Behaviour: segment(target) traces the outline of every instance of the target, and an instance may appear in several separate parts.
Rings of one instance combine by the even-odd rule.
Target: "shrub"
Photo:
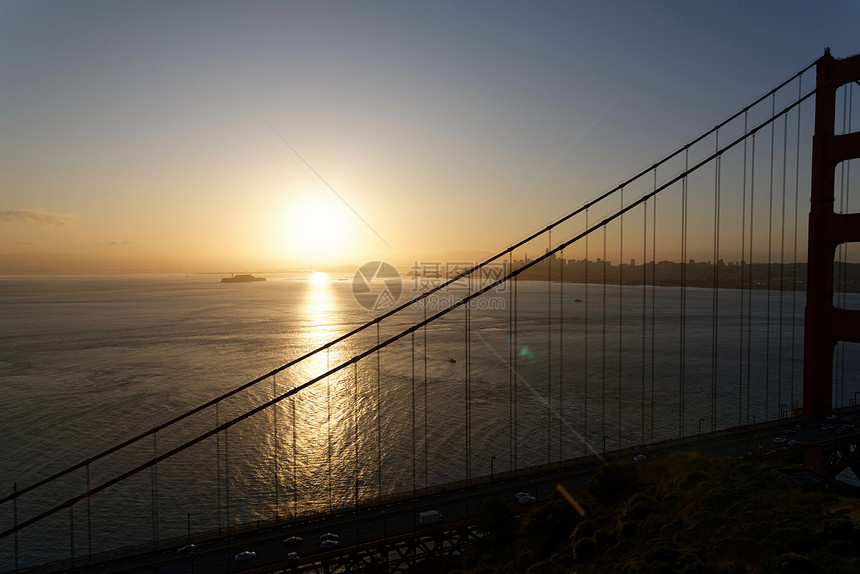
[[[845,540],[830,540],[826,545],[827,554],[845,556],[852,556],[857,554],[858,550],[855,545]]]
[[[620,532],[623,537],[630,538],[634,537],[637,533],[641,530],[642,522],[637,520],[632,520],[621,523]]]
[[[628,502],[621,516],[622,520],[640,520],[646,518],[654,509],[654,503],[640,494],[635,494]]]
[[[831,539],[849,541],[854,541],[856,534],[854,526],[850,519],[844,517],[828,518],[822,526],[822,533],[826,538]]]
[[[617,536],[615,532],[611,532],[605,529],[599,529],[595,531],[593,538],[601,551],[607,547],[613,545],[617,540]]]
[[[689,490],[701,482],[705,481],[707,477],[703,471],[695,471],[683,473],[678,480],[677,483],[678,488],[685,490]]]
[[[520,536],[522,541],[528,548],[537,550],[541,554],[551,553],[558,544],[564,542],[575,527],[580,517],[565,499],[557,499],[534,508],[523,518],[520,528]]]
[[[815,566],[814,562],[805,556],[794,553],[786,553],[775,558],[773,562],[773,567],[776,572],[780,574],[809,574],[814,572]]]
[[[658,540],[649,546],[649,548],[644,552],[643,556],[646,562],[654,564],[658,563],[673,567],[679,558],[679,551],[677,545],[671,542],[663,540]]]
[[[590,520],[586,520],[579,523],[574,530],[571,536],[571,539],[574,543],[583,538],[589,537],[593,537],[596,530],[596,523]]]
[[[527,570],[525,574],[550,574],[555,571],[555,567],[550,560],[544,560],[531,565]]]
[[[573,551],[574,562],[587,562],[593,560],[597,555],[597,544],[593,538],[582,538],[575,543]]]

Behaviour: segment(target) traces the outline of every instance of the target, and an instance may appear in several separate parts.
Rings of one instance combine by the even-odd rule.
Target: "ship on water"
[[[235,274],[230,277],[225,277],[221,279],[221,282],[234,283],[249,282],[264,281],[267,279],[264,277],[260,277],[254,276],[250,274]]]

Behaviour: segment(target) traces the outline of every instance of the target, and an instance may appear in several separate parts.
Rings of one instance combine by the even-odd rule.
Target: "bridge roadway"
[[[358,512],[344,508],[337,514],[269,523],[261,527],[236,530],[229,535],[199,534],[192,537],[197,547],[195,554],[180,554],[176,551],[186,543],[185,539],[161,541],[154,552],[152,544],[142,545],[133,553],[119,551],[75,559],[74,563],[64,560],[18,571],[27,574],[70,571],[93,573],[148,573],[171,574],[201,572],[209,573],[264,572],[287,568],[301,571],[311,564],[326,560],[336,564],[339,557],[358,547],[380,549],[390,545],[394,540],[418,536],[449,528],[454,524],[474,524],[479,503],[497,493],[519,509],[526,510],[515,502],[515,492],[528,492],[539,501],[548,499],[554,493],[556,484],[561,483],[571,492],[582,489],[604,460],[631,459],[640,453],[650,457],[662,452],[685,450],[701,450],[713,456],[724,457],[796,455],[798,449],[786,446],[789,439],[804,443],[835,439],[840,423],[860,424],[860,408],[851,407],[838,411],[838,418],[809,420],[794,417],[661,442],[643,447],[635,447],[606,453],[605,457],[594,455],[520,471],[516,477],[507,472],[476,479],[467,487],[462,484],[445,485],[382,505],[359,507]],[[418,512],[432,509],[439,510],[445,519],[440,525],[422,526],[417,521]],[[320,535],[331,532],[340,536],[340,547],[330,551],[320,550]],[[233,556],[243,551],[252,551],[257,554],[253,560],[236,562]],[[284,547],[283,539],[299,535],[304,541],[293,547]],[[291,551],[298,553],[299,560],[287,560]]]

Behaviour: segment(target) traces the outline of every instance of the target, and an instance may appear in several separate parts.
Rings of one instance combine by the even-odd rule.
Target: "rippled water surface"
[[[729,291],[687,289],[684,307],[677,288],[608,287],[520,282],[515,289],[489,293],[468,312],[461,308],[237,424],[65,510],[19,534],[20,566],[106,549],[184,534],[189,521],[198,530],[327,509],[419,487],[522,467],[665,438],[779,416],[801,400],[803,294]],[[377,316],[354,302],[350,276],[332,276],[327,283],[311,282],[306,275],[282,274],[257,283],[222,285],[214,275],[0,276],[0,492],[3,496],[93,455],[275,369]],[[437,305],[412,308],[116,454],[108,456],[10,504],[0,506],[0,531],[19,522],[119,475],[322,374],[439,310]],[[857,356],[847,345],[837,375],[835,403],[846,404],[857,389]],[[0,571],[15,567],[12,536],[0,540]]]

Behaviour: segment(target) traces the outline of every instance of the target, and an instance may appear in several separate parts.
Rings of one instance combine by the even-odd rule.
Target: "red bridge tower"
[[[860,311],[842,309],[834,307],[834,258],[836,247],[843,243],[860,241],[860,213],[842,214],[834,213],[834,177],[836,165],[841,162],[860,157],[860,132],[834,135],[836,91],[841,86],[860,79],[860,54],[841,60],[834,59],[828,49],[817,63],[816,97],[811,179],[811,207],[809,219],[807,296],[805,320],[803,414],[811,416],[819,416],[830,412],[832,408],[833,356],[836,343],[840,341],[860,343]]]

